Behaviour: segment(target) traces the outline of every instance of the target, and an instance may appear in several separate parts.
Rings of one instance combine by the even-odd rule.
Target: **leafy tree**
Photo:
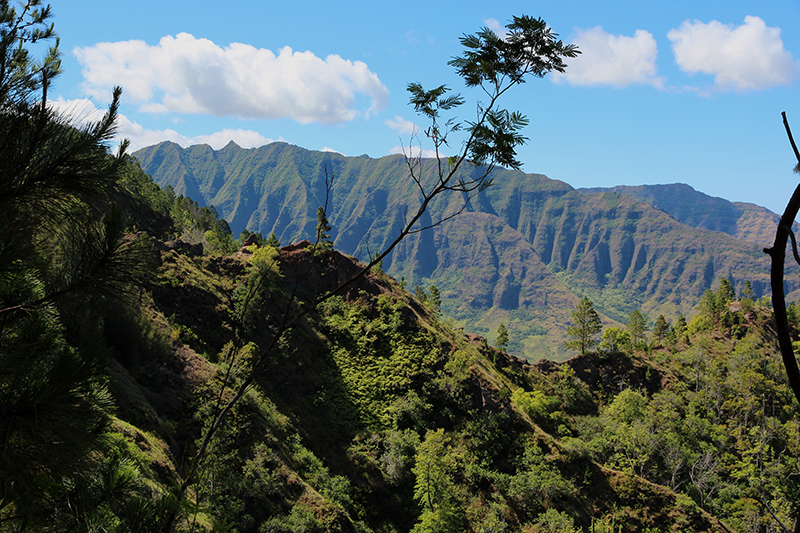
[[[553,508],[549,508],[537,518],[535,525],[535,531],[543,533],[579,533],[581,530],[575,526],[574,521],[567,513],[560,512]]]
[[[509,494],[519,508],[521,508],[529,518],[541,517],[540,513],[551,506],[555,502],[562,501],[576,494],[576,490],[570,481],[564,478],[552,461],[548,459],[536,443],[526,443],[520,458],[516,474],[511,479],[509,485]]]
[[[281,277],[278,267],[278,253],[276,249],[269,247],[263,247],[255,249],[249,260],[245,282],[234,290],[232,319],[237,328],[240,348],[253,332],[257,330],[259,321],[263,314],[264,297],[277,288]]]
[[[441,295],[438,289],[434,284],[429,287],[427,301],[435,317],[440,314],[441,304],[442,304]]]
[[[731,283],[726,277],[722,277],[720,281],[720,285],[717,291],[716,296],[721,305],[726,305],[730,302],[736,300],[736,294]]]
[[[614,353],[627,350],[631,348],[631,341],[630,334],[626,331],[617,327],[611,327],[603,331],[602,338],[599,348],[604,351],[611,353]]]
[[[630,336],[632,344],[635,348],[640,349],[646,344],[646,334],[649,329],[647,316],[637,309],[629,313],[626,328]]]
[[[237,249],[230,226],[225,220],[220,218],[211,225],[211,229],[204,232],[204,238],[209,252],[214,252],[222,254],[229,254],[233,252]]]
[[[591,301],[586,296],[577,304],[576,308],[572,313],[573,326],[567,327],[567,334],[573,339],[564,342],[565,348],[576,350],[583,356],[599,344],[596,336],[602,329],[602,322]]]
[[[507,348],[509,341],[509,334],[507,329],[502,322],[498,327],[497,332],[497,336],[495,344],[498,349],[505,351]]]
[[[457,504],[453,477],[459,462],[459,457],[450,447],[444,429],[428,430],[425,438],[419,447],[413,472],[416,478],[414,497],[423,507],[423,511],[417,524],[412,531],[416,533],[455,532],[463,531],[463,519]]]
[[[746,280],[744,284],[743,288],[740,294],[740,299],[748,298],[752,300],[755,298],[755,293],[752,287],[752,284],[750,280]]]
[[[748,313],[752,312],[755,306],[755,293],[752,287],[752,283],[748,280],[744,282],[744,286],[740,294],[740,301],[742,306],[742,310],[744,313]]]
[[[658,443],[652,423],[647,417],[648,400],[641,393],[626,389],[619,393],[609,405],[603,411],[602,418],[607,425],[605,430],[614,435],[609,440],[611,448],[611,455],[608,461],[617,468],[629,471],[637,475],[643,475],[645,470],[652,462],[657,451]]]
[[[520,407],[536,423],[542,425],[548,424],[550,420],[550,414],[558,402],[556,398],[546,396],[541,390],[536,390],[528,392],[521,388],[517,388],[511,395],[512,401]]]
[[[687,337],[688,325],[685,316],[680,312],[679,315],[672,329],[675,333],[676,338],[677,342],[688,342],[688,335]]]
[[[709,323],[712,327],[717,325],[720,322],[722,307],[716,293],[714,293],[711,289],[707,289],[704,293],[698,305],[701,314]]]

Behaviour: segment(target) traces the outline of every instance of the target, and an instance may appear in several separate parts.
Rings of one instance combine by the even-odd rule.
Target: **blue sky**
[[[205,142],[219,149],[231,139],[246,148],[281,140],[313,150],[334,150],[350,156],[382,157],[408,145],[411,125],[426,126],[407,103],[406,84],[417,81],[429,88],[445,83],[467,99],[457,115],[464,120],[473,118],[478,94],[466,89],[447,62],[462,51],[458,38],[483,27],[500,28],[516,14],[543,18],[564,41],[576,43],[583,52],[563,76],[536,79],[514,89],[500,104],[529,116],[528,143],[517,152],[525,170],[582,187],[684,182],[710,195],[759,204],[781,213],[800,176],[791,173],[795,161],[779,116],[784,110],[800,138],[800,2],[775,0],[757,2],[717,1],[596,1],[324,2],[137,0],[51,0],[56,28],[60,36],[64,72],[50,93],[58,106],[81,118],[107,106],[113,85],[124,87],[119,134],[130,139],[134,149],[169,139],[186,146]]]

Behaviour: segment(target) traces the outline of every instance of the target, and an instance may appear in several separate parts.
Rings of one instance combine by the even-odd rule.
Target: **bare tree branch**
[[[798,185],[791,197],[777,227],[775,240],[772,248],[765,248],[764,252],[771,256],[771,283],[773,308],[776,325],[776,331],[783,360],[790,386],[797,400],[800,401],[800,370],[794,353],[786,311],[786,306],[784,288],[784,265],[787,240],[791,234],[795,257],[797,260],[796,243],[791,228],[800,208],[800,185]],[[794,140],[784,111],[782,115],[786,131],[800,167],[800,154]],[[795,521],[795,533],[800,533],[800,516]]]

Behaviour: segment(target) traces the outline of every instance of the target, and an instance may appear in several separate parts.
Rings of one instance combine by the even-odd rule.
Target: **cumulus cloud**
[[[207,135],[201,135],[190,137],[183,135],[172,129],[160,130],[153,130],[147,129],[119,113],[117,123],[118,127],[114,142],[118,143],[123,139],[129,139],[131,151],[167,140],[174,142],[184,147],[200,144],[207,144],[216,149],[222,148],[232,140],[241,147],[248,148],[263,146],[274,141],[255,131],[239,129],[226,129]],[[89,121],[95,121],[100,119],[106,111],[97,109],[91,100],[87,99],[69,100],[61,99],[49,102],[50,107],[71,118],[73,124],[78,125],[84,124]]]
[[[309,52],[296,52],[287,46],[276,53],[237,42],[223,48],[208,39],[199,39],[187,33],[181,33],[176,36],[164,36],[155,47],[139,40],[99,43],[93,46],[74,49],[74,53],[81,65],[87,93],[107,101],[114,85],[122,85],[126,98],[140,104],[142,111],[160,113],[204,114],[264,119],[291,118],[303,124],[314,122],[333,124],[352,120],[360,115],[368,116],[387,106],[389,92],[378,77],[362,61],[351,61],[334,54],[322,59]],[[357,109],[358,95],[366,97],[370,102],[366,109]]]
[[[662,89],[665,80],[657,75],[656,59],[657,55],[657,44],[652,34],[644,30],[636,30],[633,37],[609,34],[599,26],[586,30],[578,29],[572,43],[576,44],[581,52],[576,58],[567,60],[568,66],[565,73],[553,73],[553,82],[587,86],[602,85],[609,85],[620,87],[637,84],[648,84]]]
[[[742,25],[735,26],[713,21],[706,23],[696,20],[692,22],[686,21],[678,28],[669,31],[667,37],[671,40],[676,62],[681,69],[689,74],[700,73],[714,75],[716,89],[737,91],[760,90],[779,85],[790,85],[800,74],[800,67],[783,45],[780,28],[767,26],[760,17],[746,16]]]
[[[404,119],[398,115],[393,119],[388,119],[383,123],[400,134],[415,135],[419,130],[416,124],[410,121]]]

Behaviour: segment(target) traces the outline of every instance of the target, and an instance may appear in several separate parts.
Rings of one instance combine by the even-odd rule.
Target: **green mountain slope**
[[[739,289],[749,279],[758,297],[768,292],[768,262],[759,245],[723,233],[685,225],[653,205],[616,192],[583,193],[546,176],[495,169],[494,185],[471,200],[464,214],[406,240],[383,263],[387,272],[413,286],[435,284],[444,296],[443,310],[460,325],[491,337],[500,321],[512,326],[513,352],[535,360],[543,356],[562,359],[567,355],[560,343],[573,305],[581,296],[590,296],[608,324],[625,320],[629,311],[641,308],[653,318],[660,313],[674,320],[679,312],[689,314],[705,290],[724,275]],[[171,185],[178,194],[198,194],[228,220],[235,234],[246,228],[268,234],[274,231],[284,243],[314,236],[317,207],[325,204],[325,182],[335,177],[328,204],[335,248],[363,258],[385,246],[397,233],[409,208],[418,204],[419,196],[402,156],[348,158],[338,154],[309,151],[280,142],[255,149],[243,149],[232,143],[217,152],[204,145],[184,149],[172,143],[164,143],[141,150],[134,155],[161,186]],[[454,195],[437,199],[421,222],[427,226],[463,208],[463,198]],[[722,227],[725,217],[717,215],[714,223],[690,218],[699,225]],[[425,177],[432,180],[432,160],[422,160]],[[789,292],[800,287],[796,275],[787,280]]]

